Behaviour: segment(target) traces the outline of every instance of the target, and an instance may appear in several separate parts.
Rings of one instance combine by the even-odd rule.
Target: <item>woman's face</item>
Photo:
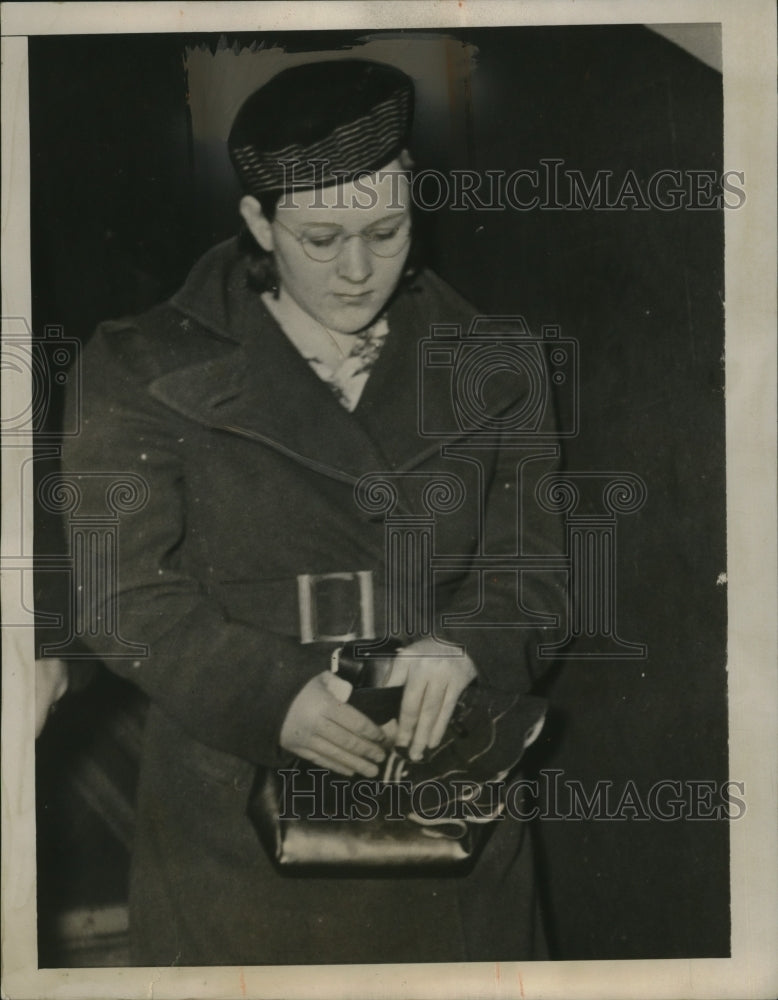
[[[380,313],[401,277],[410,247],[410,181],[398,161],[394,161],[378,173],[345,185],[318,190],[297,191],[280,199],[273,222],[254,214],[259,207],[254,199],[244,199],[241,211],[255,237],[263,248],[274,253],[280,284],[302,309],[330,330],[342,333],[355,333],[368,325]],[[335,252],[333,259],[324,262],[308,255],[325,256]],[[394,256],[379,256],[388,250],[398,249]]]

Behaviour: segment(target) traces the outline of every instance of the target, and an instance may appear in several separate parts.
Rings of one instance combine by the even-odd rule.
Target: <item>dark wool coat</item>
[[[233,240],[206,253],[175,297],[138,319],[103,324],[84,353],[82,431],[65,449],[66,472],[79,476],[83,511],[103,509],[106,480],[94,472],[141,476],[149,491],[142,509],[120,514],[117,574],[88,614],[118,616],[114,634],[147,645],[147,655],[128,656],[118,640],[95,639],[95,653],[146,692],[151,704],[144,740],[131,888],[132,959],[139,964],[220,964],[504,960],[537,956],[531,855],[521,822],[500,821],[475,869],[463,878],[289,878],[274,870],[244,813],[256,768],[288,762],[278,746],[278,732],[294,696],[309,679],[328,667],[331,643],[300,644],[296,575],[372,569],[379,584],[384,575],[385,517],[363,513],[354,502],[354,484],[368,472],[454,473],[466,489],[459,509],[436,517],[436,553],[469,557],[474,553],[555,553],[561,544],[557,522],[531,500],[535,480],[553,466],[553,447],[541,449],[524,465],[517,449],[500,449],[466,433],[443,439],[420,435],[420,427],[452,428],[451,371],[439,365],[429,378],[418,352],[433,323],[469,325],[474,311],[433,274],[423,273],[396,293],[388,309],[390,335],[354,413],[347,413],[286,338],[247,281],[246,263]],[[526,610],[561,613],[562,589],[553,574],[523,572],[518,597],[516,569],[489,573],[482,582],[461,560],[435,574],[436,612],[479,613],[482,620],[515,624]],[[539,632],[533,628],[450,628],[438,631],[465,644],[483,679],[507,690],[529,691],[533,681]],[[419,514],[418,474],[400,483],[400,504]],[[515,382],[489,403],[495,413],[517,405]],[[383,599],[376,603],[378,635],[384,627]]]

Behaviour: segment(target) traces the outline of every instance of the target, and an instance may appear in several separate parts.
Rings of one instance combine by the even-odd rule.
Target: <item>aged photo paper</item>
[[[776,675],[776,9],[768,0],[525,0],[2,4],[2,574],[2,997],[24,998],[770,998],[778,993],[778,679]],[[467,854],[457,872],[295,868],[294,823],[267,828],[268,778],[301,759],[338,770],[287,726],[296,694],[317,679],[337,703],[371,704],[348,669],[353,642],[403,633],[412,640],[378,647],[385,691],[404,684],[403,727],[416,655],[433,691],[435,656],[463,679],[450,733],[470,744],[463,688],[477,675],[492,734],[468,759],[475,782],[498,781],[499,808],[464,794],[455,835],[421,795],[409,800],[439,848]],[[488,659],[537,634],[521,696]],[[401,740],[374,762],[407,777],[416,762]],[[272,666],[265,675],[240,660],[251,634]],[[358,744],[396,738],[390,711]],[[360,561],[361,531],[380,542],[374,571]],[[520,829],[522,865],[507,860],[506,828]],[[342,850],[348,827],[334,825],[324,864]],[[255,321],[274,348],[251,354]],[[263,159],[263,141],[287,158]]]

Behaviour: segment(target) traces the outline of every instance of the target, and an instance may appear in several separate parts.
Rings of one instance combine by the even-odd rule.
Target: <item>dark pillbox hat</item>
[[[413,115],[413,84],[408,75],[393,67],[375,62],[356,60],[314,62],[284,70],[248,98],[239,111],[228,136],[229,155],[246,192],[256,195],[293,188],[315,188],[349,180],[361,172],[373,172],[386,165],[406,146]]]

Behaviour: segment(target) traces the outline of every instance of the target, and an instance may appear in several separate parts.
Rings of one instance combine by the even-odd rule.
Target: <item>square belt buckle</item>
[[[302,644],[317,642],[333,642],[342,643],[375,638],[373,579],[372,570],[364,571],[317,574],[301,574],[297,576],[300,623],[300,640]]]

